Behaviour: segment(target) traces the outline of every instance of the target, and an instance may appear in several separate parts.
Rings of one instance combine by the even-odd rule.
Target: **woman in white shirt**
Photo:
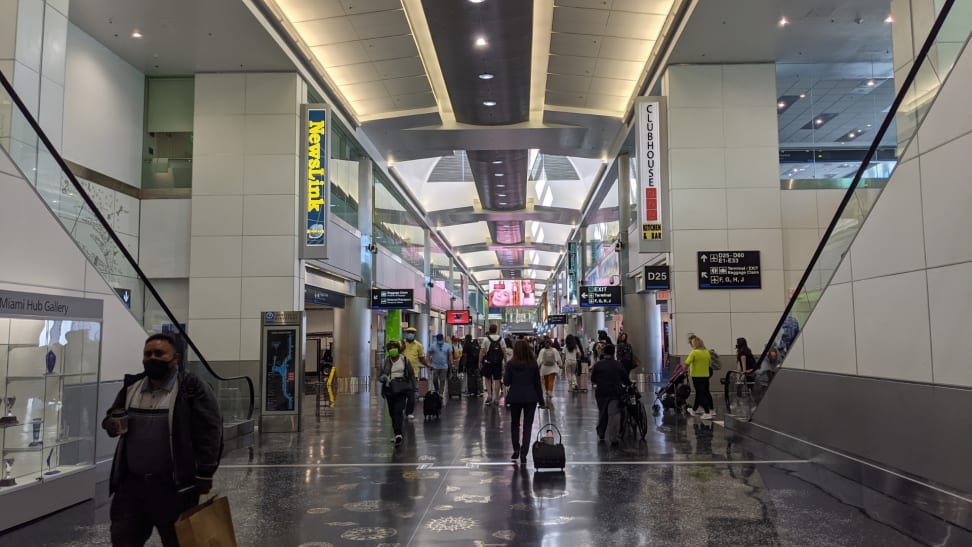
[[[551,404],[552,393],[557,376],[564,367],[560,353],[554,349],[549,339],[544,342],[544,347],[538,354],[537,362],[540,367],[540,375],[544,382],[544,386],[546,393],[546,406]]]
[[[568,375],[569,385],[571,390],[576,390],[578,387],[578,377],[581,373],[580,366],[580,362],[583,355],[583,351],[580,340],[572,335],[567,335],[565,343],[565,350],[564,357],[566,374]]]
[[[396,341],[389,341],[386,345],[386,357],[379,371],[379,381],[382,386],[382,395],[386,400],[389,413],[391,418],[394,435],[393,441],[397,446],[403,442],[403,426],[406,404],[409,396],[416,388],[417,383],[413,367],[401,353],[400,343]]]

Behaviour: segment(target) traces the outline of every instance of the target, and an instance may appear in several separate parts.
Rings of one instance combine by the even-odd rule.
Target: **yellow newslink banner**
[[[326,105],[309,104],[302,106],[302,138],[301,179],[302,189],[301,196],[302,216],[305,220],[303,237],[300,257],[306,259],[320,259],[327,258],[327,230],[330,196],[329,175],[328,177],[330,141],[329,112]]]

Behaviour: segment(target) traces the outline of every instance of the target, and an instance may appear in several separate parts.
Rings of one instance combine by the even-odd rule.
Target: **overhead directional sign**
[[[579,302],[581,308],[596,307],[617,307],[622,306],[622,291],[621,286],[582,286],[580,287]]]
[[[644,266],[644,286],[645,290],[670,290],[670,267],[666,265],[661,266]]]
[[[761,289],[760,251],[698,251],[697,255],[698,263],[698,277],[699,289]]]
[[[411,309],[414,305],[414,289],[372,289],[371,294],[371,308],[376,309]]]
[[[555,315],[551,314],[553,315],[548,315],[547,320],[547,324],[552,325],[567,324],[567,316],[564,314],[559,314]]]

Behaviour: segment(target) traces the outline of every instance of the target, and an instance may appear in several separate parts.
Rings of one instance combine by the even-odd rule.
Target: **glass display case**
[[[100,356],[101,322],[51,319],[0,318],[0,379],[3,389],[2,397],[3,415],[0,419],[0,449],[3,455],[0,470],[0,494],[8,489],[54,478],[61,474],[93,465],[95,432],[97,424],[97,388]]]
[[[101,353],[103,304],[101,300],[0,290],[0,507],[0,531],[94,497],[96,433],[99,421],[97,408]]]

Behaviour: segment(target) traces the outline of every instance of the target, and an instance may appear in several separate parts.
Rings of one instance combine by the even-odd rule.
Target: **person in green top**
[[[693,407],[686,410],[690,415],[694,416],[701,405],[704,412],[700,417],[704,420],[710,420],[714,418],[714,405],[709,386],[711,357],[702,340],[699,336],[691,335],[688,341],[693,349],[687,357],[686,362],[696,395]]]

